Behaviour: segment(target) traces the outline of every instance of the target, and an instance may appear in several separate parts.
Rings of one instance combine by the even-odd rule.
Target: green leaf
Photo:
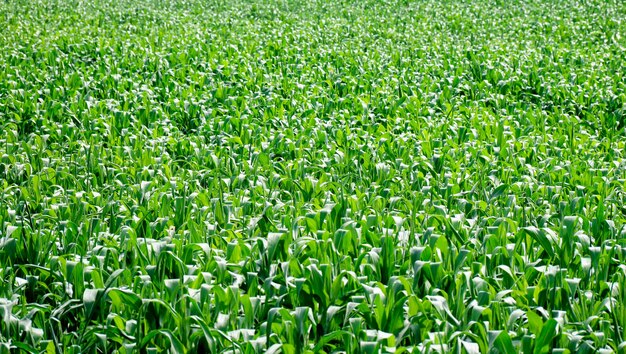
[[[555,319],[548,319],[543,325],[540,333],[537,337],[533,353],[536,354],[542,354],[547,353],[553,348],[551,343],[554,338],[555,337],[558,323]]]
[[[94,312],[102,296],[103,290],[101,289],[85,289],[83,293],[83,305],[85,309],[85,314],[87,319],[91,319],[95,315]]]
[[[515,353],[516,351],[511,339],[509,335],[506,331],[489,331],[490,343],[490,347],[494,347],[501,353]]]
[[[529,310],[525,312],[528,320],[528,325],[530,330],[535,336],[539,336],[540,333],[544,325],[543,321],[540,316],[536,314],[533,310]]]
[[[124,289],[113,288],[108,290],[107,294],[115,307],[120,308],[123,306],[127,306],[131,307],[134,311],[138,311],[142,304],[142,299],[137,295],[130,290]]]
[[[548,254],[551,259],[555,255],[553,247],[553,240],[549,239],[544,231],[532,226],[528,227],[524,227],[522,230],[539,244]]]
[[[164,329],[154,329],[149,332],[143,339],[140,345],[140,349],[146,348],[146,347],[155,337],[159,336],[163,336],[167,338],[170,346],[169,351],[171,353],[175,353],[179,354],[186,353],[185,348],[182,343],[170,330]]]

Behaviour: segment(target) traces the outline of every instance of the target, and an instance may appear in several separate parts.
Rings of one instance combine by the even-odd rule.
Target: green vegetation
[[[0,2],[0,352],[80,353],[182,352],[299,353],[453,352],[458,353],[624,352],[626,348],[626,56],[626,3],[622,1],[374,0],[171,0],[7,0]]]

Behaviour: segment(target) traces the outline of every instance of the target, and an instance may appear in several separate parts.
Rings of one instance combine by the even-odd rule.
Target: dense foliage
[[[426,352],[624,352],[626,345],[626,214],[625,105],[626,5],[623,1],[373,0],[172,0],[4,0],[0,6],[0,352],[224,352]]]

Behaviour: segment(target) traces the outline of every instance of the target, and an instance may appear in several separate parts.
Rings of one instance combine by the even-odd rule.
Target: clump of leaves
[[[236,352],[247,353],[390,352],[622,352],[626,345],[625,245],[626,231],[624,137],[624,2],[615,1],[519,1],[513,4],[492,0],[452,1],[198,1],[124,0],[120,1],[10,0],[0,3],[0,213],[0,352]]]

